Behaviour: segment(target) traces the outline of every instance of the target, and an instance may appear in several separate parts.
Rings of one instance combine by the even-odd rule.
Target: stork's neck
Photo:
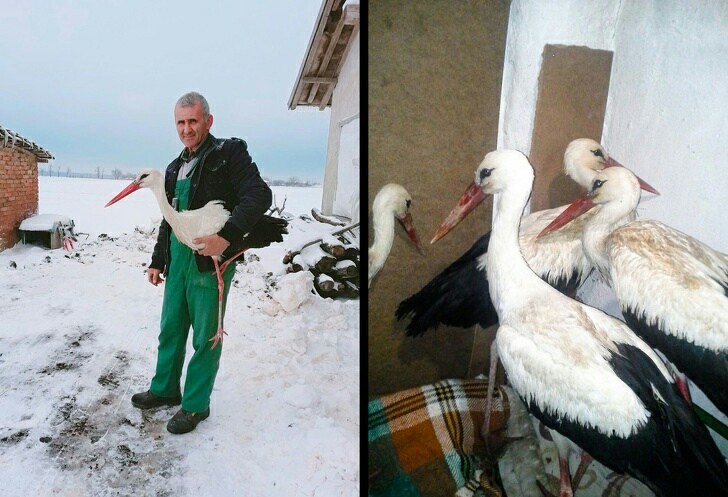
[[[574,181],[585,189],[589,190],[598,172],[588,167],[576,164],[574,164],[567,168],[567,173],[571,178]]]
[[[520,298],[541,287],[542,281],[529,267],[522,255],[519,242],[519,225],[525,206],[530,195],[530,188],[517,188],[515,186],[494,195],[494,215],[486,262],[490,295],[499,316],[499,320],[503,323],[509,309],[521,305]]]
[[[392,212],[373,212],[374,241],[368,252],[369,262],[369,278],[371,279],[383,266],[392,248],[394,237],[395,219]]]
[[[155,196],[163,216],[172,229],[175,233],[179,232],[177,220],[178,218],[178,213],[168,202],[163,183],[154,183],[149,187]]]
[[[598,210],[585,226],[582,237],[582,245],[586,256],[600,274],[602,278],[606,283],[610,283],[609,275],[610,271],[609,260],[607,252],[607,245],[608,239],[613,231],[635,219],[635,211],[633,210],[626,212],[623,207],[616,204],[607,203],[597,207]]]

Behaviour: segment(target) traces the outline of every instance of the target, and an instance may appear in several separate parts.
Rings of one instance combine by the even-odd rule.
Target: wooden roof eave
[[[52,154],[35,143],[0,125],[0,148],[12,148],[25,151],[34,155],[39,163],[45,163],[54,158]]]
[[[298,105],[317,106],[322,110],[330,104],[332,94],[338,80],[340,65],[344,61],[350,45],[350,41],[357,32],[359,24],[359,4],[346,5],[332,30],[332,15],[341,5],[341,0],[326,0],[322,5],[314,32],[311,39],[287,107],[292,111]],[[342,57],[336,60],[336,66],[330,66],[335,51],[342,41],[345,45]],[[315,101],[321,85],[328,86],[319,103]],[[344,28],[348,25],[353,25],[352,30],[348,31],[345,39],[341,39]]]

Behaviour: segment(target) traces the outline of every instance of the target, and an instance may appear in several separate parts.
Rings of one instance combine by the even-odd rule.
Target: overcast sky
[[[164,168],[182,148],[174,124],[173,110],[177,98],[189,90],[199,91],[208,99],[214,119],[211,132],[218,137],[236,136],[245,139],[262,174],[272,178],[323,179],[330,110],[303,107],[288,111],[287,105],[321,5],[321,0],[142,1],[138,0],[27,0],[2,2],[0,20],[0,124],[37,143],[55,156],[52,167],[90,172],[99,167],[108,172],[115,168],[131,173],[146,167]]]

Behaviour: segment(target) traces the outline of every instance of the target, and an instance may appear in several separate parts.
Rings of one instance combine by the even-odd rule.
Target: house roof
[[[314,29],[287,107],[292,110],[299,106],[317,106],[321,111],[331,104],[331,98],[336,85],[341,67],[346,59],[346,55],[353,39],[359,28],[360,9],[359,3],[351,0],[323,0]]]
[[[39,163],[46,163],[50,159],[55,159],[52,154],[35,143],[0,125],[0,148],[14,148],[26,151],[34,155]]]

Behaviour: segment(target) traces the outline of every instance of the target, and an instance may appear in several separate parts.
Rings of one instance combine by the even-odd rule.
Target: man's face
[[[213,116],[209,115],[206,120],[203,116],[202,103],[196,102],[194,106],[184,106],[177,105],[175,108],[175,118],[178,134],[183,144],[193,152],[198,147],[207,136],[213,121]]]

